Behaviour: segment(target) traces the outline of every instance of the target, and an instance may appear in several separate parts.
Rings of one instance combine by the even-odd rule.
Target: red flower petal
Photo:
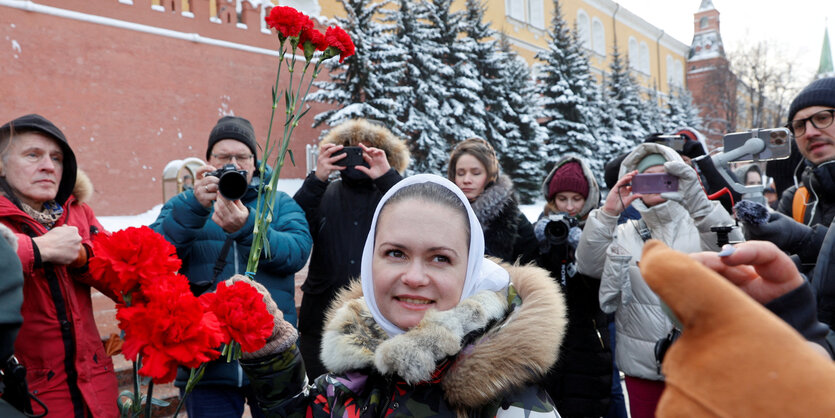
[[[349,34],[339,27],[328,27],[326,31],[325,38],[328,45],[337,49],[340,51],[340,62],[355,53],[355,47]]]
[[[253,352],[263,347],[273,331],[274,321],[272,315],[268,312],[262,296],[251,286],[243,282],[237,282],[228,287],[225,283],[220,283],[214,296],[208,297],[204,303],[209,303],[209,309],[214,312],[221,324],[224,334],[241,345],[241,349],[246,352]]]

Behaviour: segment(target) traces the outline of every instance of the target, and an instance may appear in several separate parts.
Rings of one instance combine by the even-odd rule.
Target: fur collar
[[[499,217],[507,207],[515,204],[515,200],[512,181],[507,175],[501,174],[495,182],[484,190],[472,204],[472,208],[480,222],[483,226],[491,224],[493,220]]]
[[[523,303],[509,313],[508,297],[505,293],[482,292],[467,299],[449,311],[429,311],[419,325],[405,333],[391,338],[375,323],[362,297],[360,284],[356,282],[338,296],[327,316],[321,351],[323,364],[333,373],[342,374],[353,370],[370,369],[383,375],[395,375],[412,384],[429,380],[441,360],[455,356],[454,362],[440,379],[445,399],[455,408],[478,408],[508,392],[534,382],[546,373],[555,362],[567,323],[565,302],[560,290],[544,269],[527,266],[511,266],[504,264]],[[469,333],[485,327],[490,327],[470,345],[462,348],[462,338]]]

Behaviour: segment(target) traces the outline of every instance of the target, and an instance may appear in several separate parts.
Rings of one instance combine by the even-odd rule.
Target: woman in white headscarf
[[[484,258],[484,240],[481,227],[464,194],[450,181],[435,175],[416,175],[400,182],[387,192],[378,205],[364,249],[360,280],[339,296],[328,314],[322,345],[322,359],[329,372],[308,385],[296,342],[296,331],[276,313],[276,328],[266,347],[254,353],[244,353],[243,366],[252,381],[261,406],[271,416],[317,417],[322,416],[471,416],[486,417],[559,416],[544,390],[535,383],[555,362],[566,324],[563,298],[547,271],[534,267],[502,266]]]

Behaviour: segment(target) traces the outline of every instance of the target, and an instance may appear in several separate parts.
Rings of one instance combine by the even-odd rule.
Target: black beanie
[[[206,160],[210,158],[212,149],[217,142],[226,139],[231,139],[239,141],[245,144],[251,151],[257,166],[258,158],[256,148],[256,138],[252,124],[246,119],[234,116],[225,116],[220,119],[212,130],[209,136],[206,154]]]
[[[805,108],[813,106],[824,106],[835,107],[835,77],[829,77],[816,80],[803,89],[795,98],[790,105],[788,117],[788,122],[792,121],[797,112]]]
[[[72,193],[75,186],[77,174],[77,164],[75,156],[63,132],[51,122],[42,116],[35,114],[29,114],[18,118],[0,126],[0,137],[5,137],[9,136],[14,132],[38,132],[46,135],[56,140],[63,153],[63,167],[61,180],[55,199],[62,207]]]

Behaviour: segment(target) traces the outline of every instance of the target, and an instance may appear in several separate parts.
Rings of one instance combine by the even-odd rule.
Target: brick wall
[[[209,131],[220,116],[231,114],[251,119],[262,146],[268,129],[271,103],[270,90],[275,80],[277,57],[220,46],[210,45],[124,28],[122,23],[112,26],[0,6],[0,124],[26,113],[40,113],[55,123],[65,132],[79,160],[79,165],[92,179],[96,192],[91,204],[98,215],[125,215],[141,213],[162,202],[162,170],[169,161],[189,157],[205,158],[205,147]],[[81,13],[85,16],[99,16],[244,45],[273,50],[279,46],[275,35],[262,33],[260,25],[261,12],[244,0],[242,16],[246,29],[237,25],[226,1],[219,2],[222,17],[232,18],[232,23],[214,23],[209,20],[209,0],[191,0],[193,19],[178,12],[152,10],[150,0],[133,0],[133,4],[124,4],[116,0],[38,0],[37,4]],[[316,141],[320,130],[310,128],[314,115],[326,109],[325,105],[316,104],[295,131],[292,146],[299,166],[294,167],[288,162],[282,170],[282,178],[300,178],[304,176],[304,145]],[[280,108],[273,137],[280,136],[283,118]],[[283,85],[287,84],[287,71],[282,71]]]

